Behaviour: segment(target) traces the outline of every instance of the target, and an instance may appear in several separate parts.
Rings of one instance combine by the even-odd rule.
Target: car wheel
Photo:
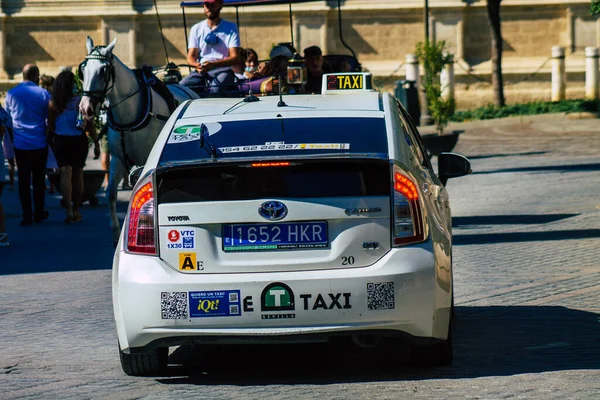
[[[424,346],[414,346],[410,348],[409,365],[417,367],[452,366],[453,358],[452,330],[450,329],[447,340],[443,342]]]
[[[168,347],[163,348],[156,348],[143,353],[133,353],[127,354],[119,349],[121,365],[123,370],[127,375],[134,376],[154,376],[164,374],[167,368],[168,352]]]

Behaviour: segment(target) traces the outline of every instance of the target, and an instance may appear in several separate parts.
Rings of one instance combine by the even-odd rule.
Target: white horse
[[[105,99],[109,100],[108,122],[109,120],[108,137],[109,151],[111,156],[108,186],[106,192],[109,201],[110,223],[112,230],[114,243],[117,243],[120,232],[120,225],[116,212],[117,186],[131,167],[144,165],[157,137],[171,112],[166,100],[149,86],[139,82],[133,72],[113,54],[116,38],[107,46],[94,46],[92,39],[87,37],[86,45],[88,53],[85,60],[79,67],[78,72],[82,81],[83,89],[80,110],[86,119],[91,119]],[[199,97],[188,88],[178,85],[168,85],[169,90],[173,95],[177,104],[185,100]]]

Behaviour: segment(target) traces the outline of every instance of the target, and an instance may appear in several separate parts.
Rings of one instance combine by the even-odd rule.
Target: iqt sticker
[[[225,291],[215,291],[193,292],[189,292],[190,318],[214,317],[241,316],[240,303],[240,290],[227,290]]]

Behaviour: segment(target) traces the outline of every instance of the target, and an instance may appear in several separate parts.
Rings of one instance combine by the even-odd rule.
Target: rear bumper
[[[155,346],[172,346],[189,343],[300,342],[325,341],[331,336],[374,334],[385,336],[397,336],[414,341],[446,338],[449,324],[451,296],[450,285],[438,278],[436,258],[432,247],[426,243],[420,246],[392,250],[372,266],[354,269],[242,274],[184,274],[172,269],[157,257],[134,256],[121,252],[116,253],[113,269],[113,302],[118,335],[122,351]]]

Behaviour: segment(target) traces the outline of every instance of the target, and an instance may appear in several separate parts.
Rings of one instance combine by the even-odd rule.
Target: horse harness
[[[107,114],[107,118],[109,127],[120,133],[121,145],[124,157],[125,168],[129,171],[133,163],[126,150],[125,135],[131,132],[143,129],[149,124],[152,118],[162,121],[167,121],[169,117],[152,112],[152,89],[154,88],[157,93],[164,98],[171,114],[177,106],[174,98],[164,83],[156,78],[149,67],[133,70],[138,84],[138,89],[117,103],[109,106]],[[105,46],[97,46],[86,56],[84,61],[78,66],[78,78],[83,81],[83,71],[89,59],[93,59],[105,61],[109,64],[104,70],[104,78],[105,85],[102,90],[88,91],[82,91],[82,95],[91,97],[98,101],[99,104],[103,103],[109,91],[113,88],[115,79],[115,71],[112,58],[104,55],[98,51]],[[115,121],[112,109],[139,93],[145,93],[145,96],[141,96],[142,104],[141,111],[133,122],[126,124],[120,124]]]

